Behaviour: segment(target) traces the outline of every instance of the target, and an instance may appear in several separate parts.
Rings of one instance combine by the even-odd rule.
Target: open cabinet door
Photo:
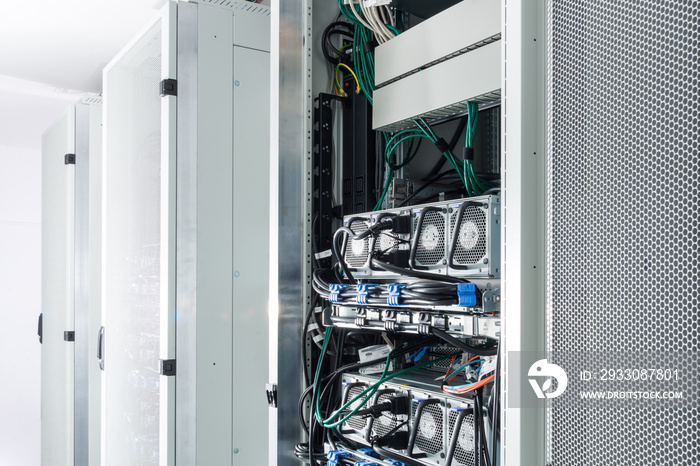
[[[75,107],[71,106],[68,110],[42,137],[42,326],[41,373],[42,465],[73,465],[74,399],[74,246],[75,170]]]
[[[104,160],[103,273],[104,367],[102,465],[174,465],[174,424],[175,368],[174,364],[175,230],[175,90],[170,81],[176,79],[176,3],[169,2],[163,9],[160,16],[135,39],[104,69]]]

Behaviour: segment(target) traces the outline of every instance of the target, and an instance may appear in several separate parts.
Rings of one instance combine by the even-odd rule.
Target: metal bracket
[[[173,79],[163,79],[160,84],[160,96],[177,96],[177,80]]]
[[[169,359],[167,360],[159,360],[159,369],[160,375],[167,376],[176,376],[176,359]]]
[[[73,331],[64,331],[64,341],[69,342],[73,342],[75,339],[75,332]]]
[[[278,404],[277,403],[278,395],[277,384],[266,383],[266,394],[269,407],[277,408]]]
[[[69,153],[64,155],[64,164],[66,165],[75,164],[75,154]]]

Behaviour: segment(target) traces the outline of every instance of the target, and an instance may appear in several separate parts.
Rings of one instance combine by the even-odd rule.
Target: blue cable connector
[[[477,302],[476,293],[476,286],[472,283],[457,283],[457,292],[459,301],[458,302],[459,306],[467,307],[471,307],[476,306]]]
[[[402,288],[406,287],[406,284],[398,283],[392,283],[388,285],[388,290],[389,294],[388,301],[388,305],[393,306],[400,306],[399,300],[400,298]]]

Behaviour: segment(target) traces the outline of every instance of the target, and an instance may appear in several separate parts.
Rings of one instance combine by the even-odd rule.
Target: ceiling
[[[0,0],[0,147],[40,148],[41,133],[62,114],[70,103],[77,101],[83,95],[101,92],[101,70],[123,46],[154,17],[167,0]]]

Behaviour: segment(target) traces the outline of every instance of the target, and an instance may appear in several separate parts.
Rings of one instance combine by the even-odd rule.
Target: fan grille
[[[457,464],[465,466],[471,466],[475,465],[474,422],[473,414],[468,414],[463,418],[452,464]],[[449,422],[450,444],[452,440],[456,422],[459,415],[459,411],[449,411]]]
[[[444,259],[445,255],[445,220],[443,215],[439,212],[431,211],[424,216],[420,231],[415,231],[414,234],[418,235],[418,240],[415,257],[416,261],[422,265],[436,265]]]
[[[372,425],[372,435],[385,436],[395,428],[398,424],[397,416],[393,414],[385,412],[380,416],[375,419]],[[381,395],[377,399],[377,404],[379,404],[388,401],[395,393],[386,393]]]
[[[425,406],[423,409],[417,426],[418,430],[415,442],[415,446],[424,452],[431,454],[436,454],[442,451],[444,447],[443,438],[443,411],[438,403]],[[414,401],[412,405],[412,419],[415,419],[415,415],[418,407],[418,402]]]
[[[393,234],[384,232],[380,233],[375,242],[374,250],[377,255],[382,255],[387,254],[397,249],[399,242]]]
[[[456,210],[452,215],[450,221],[450,228],[453,235],[457,235],[457,240],[453,259],[456,264],[464,265],[475,264],[481,262],[486,254],[486,212],[482,209],[475,207],[467,207],[463,213],[459,228],[454,228],[458,214]]]
[[[369,249],[369,237],[364,238],[361,240],[354,240],[348,237],[345,246],[345,260],[348,265],[352,267],[361,267],[365,265],[367,261]],[[351,224],[350,229],[356,234],[362,233],[368,229],[367,223],[360,221],[356,221]]]
[[[365,429],[367,420],[356,416],[353,416],[345,422],[346,426],[357,431],[361,431]],[[359,386],[352,386],[347,392],[347,396],[344,401],[345,403],[362,392],[366,388],[363,384]],[[360,403],[361,399],[350,405],[349,410],[355,409]]]

